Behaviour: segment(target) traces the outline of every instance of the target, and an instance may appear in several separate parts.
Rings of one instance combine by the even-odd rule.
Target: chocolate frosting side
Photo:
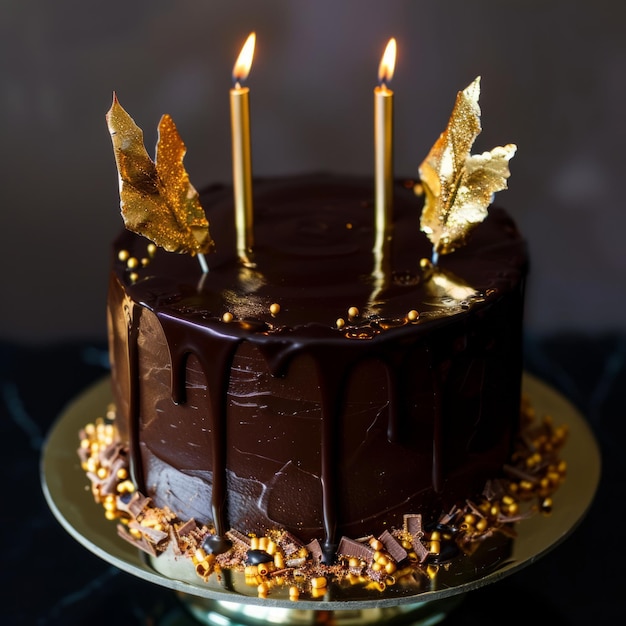
[[[379,266],[373,253],[373,188],[365,179],[316,175],[254,182],[256,268],[244,268],[236,260],[232,191],[216,185],[200,195],[217,249],[207,260],[211,270],[203,276],[197,258],[158,251],[132,279],[127,265],[116,257],[122,248],[138,259],[148,258],[146,240],[125,230],[117,240],[109,296],[109,319],[114,395],[120,416],[118,425],[131,444],[134,477],[143,492],[183,517],[213,523],[219,537],[232,528],[246,533],[281,526],[306,541],[319,537],[327,554],[334,551],[342,533],[356,537],[402,521],[404,513],[424,513],[426,520],[476,489],[506,462],[519,415],[521,372],[521,325],[527,260],[526,245],[506,212],[492,206],[488,218],[471,233],[466,246],[441,259],[436,270],[420,268],[420,259],[431,257],[431,244],[419,229],[421,201],[410,182],[395,185],[393,237]],[[280,305],[279,313],[269,311],[273,303]],[[346,325],[338,329],[336,319],[343,318]],[[420,312],[415,321],[408,311]]]

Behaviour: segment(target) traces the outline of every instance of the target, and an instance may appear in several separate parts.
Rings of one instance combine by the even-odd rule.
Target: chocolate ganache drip
[[[280,527],[308,541],[320,539],[325,562],[333,562],[342,535],[357,537],[399,523],[410,512],[433,517],[482,484],[508,457],[519,414],[521,370],[521,322],[527,249],[512,221],[501,209],[492,209],[487,219],[473,232],[467,246],[442,259],[437,280],[421,271],[420,260],[431,256],[430,243],[419,230],[420,201],[409,184],[395,186],[393,238],[382,291],[374,273],[372,189],[364,180],[321,175],[255,182],[255,269],[242,268],[236,256],[231,191],[217,186],[201,195],[218,251],[207,257],[209,272],[203,276],[195,258],[160,251],[132,277],[124,264],[116,259],[108,298],[114,393],[122,429],[131,441],[134,475],[142,492],[183,518],[194,518],[215,527],[214,551],[226,550],[228,530],[257,533]],[[147,241],[125,231],[114,246],[142,259]],[[133,314],[123,324],[123,307]]]

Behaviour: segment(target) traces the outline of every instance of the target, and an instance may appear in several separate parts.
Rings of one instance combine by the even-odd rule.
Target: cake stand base
[[[366,626],[370,625],[417,626],[431,626],[439,623],[445,619],[451,610],[457,607],[465,597],[464,593],[439,599],[377,608],[355,608],[343,610],[322,610],[274,607],[266,607],[212,599],[179,592],[178,596],[184,606],[199,623],[208,626],[265,626],[271,624],[290,626]]]

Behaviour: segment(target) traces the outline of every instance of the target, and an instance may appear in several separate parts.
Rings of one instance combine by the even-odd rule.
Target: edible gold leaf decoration
[[[481,77],[477,77],[469,86],[458,94],[447,128],[440,136],[419,168],[420,177],[425,191],[425,201],[420,223],[421,229],[428,237],[433,245],[433,258],[436,262],[438,255],[450,253],[463,245],[469,232],[487,216],[494,193],[507,188],[507,179],[510,175],[508,163],[517,150],[515,144],[508,144],[477,155],[471,155],[470,150],[476,138],[481,131],[479,99]]]
[[[142,131],[121,105],[114,94],[113,103],[106,116],[107,123],[112,140],[119,177],[120,207],[126,228],[146,237],[167,251],[193,254],[205,254],[215,247],[209,231],[209,224],[199,200],[199,195],[191,183],[183,164],[186,148],[171,117],[164,114],[159,122],[155,161],[151,160],[144,146]]]

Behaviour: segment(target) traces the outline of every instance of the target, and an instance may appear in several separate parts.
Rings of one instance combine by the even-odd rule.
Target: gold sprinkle
[[[418,311],[413,309],[408,312],[407,317],[409,321],[415,321],[420,318],[419,317],[419,313]]]
[[[129,259],[130,255],[129,251],[124,249],[118,252],[118,259],[123,262],[125,262]]]
[[[343,328],[345,325],[345,320],[342,318],[338,318],[336,321],[336,327],[339,329]]]
[[[150,243],[147,248],[147,251],[150,257],[154,257],[156,253],[157,247],[154,243]]]
[[[280,305],[277,303],[272,303],[270,306],[270,312],[273,316],[277,315],[280,311]]]
[[[149,265],[150,261],[150,259],[146,257],[143,257],[141,260],[141,265],[142,267],[146,267]]]
[[[138,259],[134,257],[130,257],[127,261],[127,267],[130,269],[134,269],[138,267],[139,263]]]
[[[227,323],[232,322],[233,318],[234,320],[232,313],[228,312],[225,312],[222,317],[222,320]]]
[[[359,314],[359,310],[358,308],[353,306],[348,309],[348,315],[350,318],[354,318],[358,316]]]
[[[129,276],[130,280],[134,283],[135,282],[139,279],[139,275],[135,272],[131,272]]]

